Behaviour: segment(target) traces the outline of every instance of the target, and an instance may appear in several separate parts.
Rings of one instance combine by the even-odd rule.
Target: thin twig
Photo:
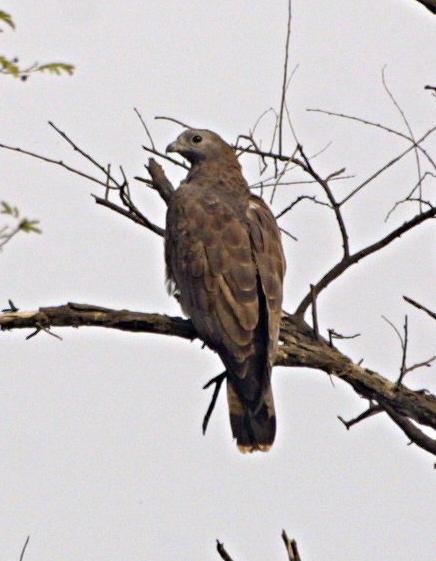
[[[318,200],[315,196],[304,195],[300,195],[291,203],[276,215],[275,218],[278,219],[285,215],[285,214],[291,210],[298,204],[302,201],[307,200],[309,200],[316,204],[323,206],[327,206],[327,207],[331,208],[330,204],[327,203],[323,201]]]
[[[328,330],[329,338],[329,342],[330,346],[333,346],[333,339],[342,339],[340,340],[347,339],[353,339],[358,337],[361,335],[358,333],[348,336],[337,333],[334,329],[330,328]]]
[[[214,391],[209,405],[203,420],[202,427],[203,435],[205,435],[207,430],[208,424],[216,404],[220,391],[223,382],[227,376],[227,372],[225,371],[218,375],[207,382],[203,387],[203,389],[208,389],[212,384],[216,384],[215,385]]]
[[[298,241],[298,238],[287,230],[282,227],[279,227],[279,230],[287,236],[291,238],[292,240],[297,241]]]
[[[393,206],[388,212],[384,220],[386,223],[390,217],[395,210],[401,205],[407,202],[414,202],[419,201],[420,205],[424,204],[429,207],[432,207],[432,204],[428,201],[426,201],[421,198],[414,198],[413,195],[418,188],[421,189],[423,182],[426,177],[432,177],[436,178],[436,175],[431,172],[426,171],[420,179],[405,198],[396,202]]]
[[[407,372],[406,360],[407,358],[408,335],[408,318],[405,314],[404,327],[403,348],[401,365],[400,370],[400,374],[396,383],[397,390],[400,386],[404,377]]]
[[[309,180],[282,181],[279,182],[278,187],[280,186],[301,185],[312,184],[319,183],[315,180],[311,179]],[[259,181],[251,185],[250,184],[250,189],[255,190],[264,188],[273,187],[276,185],[276,181],[268,183],[269,179],[265,180]],[[328,180],[331,181],[338,181],[347,179],[351,179],[355,177],[355,175],[346,175],[348,176],[334,177]]]
[[[420,144],[436,130],[436,126],[434,126],[425,133],[421,138],[406,149],[397,156],[388,162],[371,175],[365,180],[361,183],[338,204],[342,205],[349,200],[363,188],[371,182],[385,171],[395,164],[416,147]]]
[[[53,122],[49,121],[48,123],[68,144],[72,147],[74,151],[76,151],[96,167],[103,173],[106,177],[108,173],[107,169],[88,153],[81,148],[64,132],[57,127]],[[114,185],[119,186],[118,181],[111,175],[110,178],[114,184]]]
[[[356,417],[348,421],[344,420],[343,417],[339,416],[337,417],[342,423],[348,431],[354,425],[366,419],[371,417],[384,411],[383,407],[371,403],[368,409]]]
[[[219,554],[221,558],[225,561],[233,561],[232,557],[231,557],[225,549],[223,543],[219,542],[219,540],[216,540],[216,547]]]
[[[282,530],[281,536],[285,546],[288,557],[288,561],[302,561],[298,550],[297,544],[295,540],[288,537],[286,531]]]
[[[310,286],[311,292],[311,303],[313,328],[315,336],[315,337],[318,341],[320,339],[318,322],[317,311],[317,295],[315,286],[311,284]]]
[[[431,363],[435,361],[436,359],[436,354],[428,359],[418,363],[406,368],[405,373],[408,373],[417,369],[424,367],[431,367]]]
[[[272,204],[273,203],[277,187],[279,185],[282,178],[287,172],[288,171],[288,167],[292,162],[292,160],[288,160],[283,167],[283,168],[278,174],[277,172],[276,180],[271,193],[270,200],[270,204]]]
[[[0,148],[12,151],[29,156],[42,161],[60,166],[68,171],[80,176],[105,187],[106,187],[106,182],[98,179],[66,164],[61,160],[56,160],[18,147],[14,147],[0,143]],[[107,173],[105,169],[105,177],[107,177]]]
[[[141,114],[135,106],[134,109],[134,110],[138,117],[141,123],[150,142],[152,148],[154,149],[156,148],[151,134]]]
[[[19,311],[19,308],[17,307],[16,306],[11,299],[8,299],[8,303],[9,307],[1,310],[1,311],[5,313],[8,312],[15,312]]]
[[[141,147],[146,151],[152,154],[162,158],[172,163],[173,164],[188,170],[190,169],[188,165],[173,158],[160,151],[144,145]]]
[[[402,355],[399,376],[395,385],[397,391],[400,386],[404,377],[408,370],[406,364],[407,355],[408,337],[408,319],[407,315],[405,316],[404,327],[404,335],[402,336],[400,332],[392,321],[391,321],[386,317],[382,315],[382,319],[384,319],[392,328],[399,339],[402,351]]]
[[[338,117],[350,120],[366,125],[377,128],[400,137],[411,142],[413,142],[412,138],[401,132],[380,123],[378,123],[362,118],[355,116],[327,110],[311,108],[306,109],[307,112],[314,112],[324,114],[330,116]],[[434,161],[426,151],[425,149],[418,144],[417,148],[427,159],[436,171],[436,164]]]
[[[26,550],[27,547],[30,540],[30,535],[28,535],[23,546],[20,554],[19,561],[23,561]]]
[[[190,129],[196,128],[189,125],[175,118],[170,117],[166,116],[155,116],[154,119],[157,120],[164,120],[175,123],[185,128]]]
[[[7,227],[3,228],[1,233],[0,236],[0,252],[4,246],[8,243],[20,232],[22,228],[21,225],[21,221],[16,227],[11,230]]]
[[[320,177],[318,173],[314,170],[301,145],[299,145],[299,151],[304,161],[300,163],[301,167],[318,182],[323,189],[327,197],[334,212],[339,228],[342,240],[344,259],[348,259],[350,255],[349,244],[349,237],[342,214],[340,206],[342,205],[337,202],[328,184],[327,180]]]
[[[286,97],[287,85],[288,80],[287,79],[289,52],[290,39],[291,33],[292,9],[292,1],[288,0],[288,11],[287,28],[285,46],[285,54],[282,86],[281,99],[278,123],[278,146],[279,154],[282,154],[283,134],[283,125],[284,109]]]
[[[400,332],[393,322],[386,317],[387,316],[381,315],[382,319],[388,323],[394,331],[398,338],[400,342],[401,347],[403,350],[404,342],[403,338]]]
[[[152,231],[163,238],[165,234],[165,230],[151,222],[146,217],[142,215],[138,216],[129,210],[127,210],[107,200],[96,195],[92,194],[92,196],[97,204],[108,208],[128,218],[134,222]]]
[[[405,296],[402,296],[404,300],[418,309],[423,311],[428,314],[428,315],[434,319],[436,319],[436,313],[431,310],[423,305],[417,302],[409,297]]]

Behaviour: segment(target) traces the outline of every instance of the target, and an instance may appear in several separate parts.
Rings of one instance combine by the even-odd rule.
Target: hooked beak
[[[177,152],[179,148],[178,142],[176,141],[175,141],[171,143],[166,147],[166,153],[171,152]]]

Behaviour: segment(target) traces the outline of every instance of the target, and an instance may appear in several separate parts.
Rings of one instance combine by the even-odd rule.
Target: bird
[[[271,373],[278,345],[279,331],[282,310],[283,282],[286,266],[279,228],[271,211],[263,199],[252,194],[244,177],[234,148],[210,129],[190,129],[183,130],[176,140],[167,146],[166,151],[181,154],[190,164],[188,174],[170,198],[166,218],[165,245],[166,279],[169,292],[177,297],[185,314],[190,318],[201,339],[218,354],[226,369],[227,395],[232,433],[240,452],[268,451],[273,443],[276,431],[276,419],[271,382]]]

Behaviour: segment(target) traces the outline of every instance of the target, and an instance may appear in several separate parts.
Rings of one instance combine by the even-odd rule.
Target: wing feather
[[[259,307],[257,289],[257,274],[248,227],[230,203],[212,193],[194,196],[182,187],[176,193],[175,199],[169,210],[167,221],[166,252],[168,278],[173,279],[180,291],[182,308],[189,315],[202,338],[211,346],[219,351],[226,366],[235,370],[235,374],[244,377],[247,369],[244,362],[247,357],[255,354],[254,332],[259,322]]]
[[[255,196],[251,196],[247,214],[250,227],[250,235],[253,242],[253,251],[263,291],[265,296],[268,319],[268,355],[271,365],[273,360],[277,346],[281,315],[281,310],[283,291],[283,281],[286,265],[281,243],[280,233],[274,217],[270,210],[261,198]]]

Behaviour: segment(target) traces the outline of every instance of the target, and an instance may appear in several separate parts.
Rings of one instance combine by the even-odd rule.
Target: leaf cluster
[[[26,81],[32,73],[39,72],[45,72],[51,74],[58,75],[65,74],[72,75],[75,68],[72,64],[61,62],[53,62],[41,64],[35,63],[26,67],[20,67],[18,58],[11,58],[4,55],[0,55],[0,74],[5,74]],[[15,24],[10,14],[4,11],[0,10],[0,24],[4,23],[14,30],[15,28]],[[4,30],[0,28],[0,32],[3,32]]]
[[[0,250],[15,236],[20,232],[41,234],[42,232],[39,226],[40,222],[34,219],[30,219],[26,217],[22,217],[18,208],[18,207],[12,205],[5,201],[0,201],[0,213],[15,220],[15,226],[3,225],[5,226],[0,227]]]

